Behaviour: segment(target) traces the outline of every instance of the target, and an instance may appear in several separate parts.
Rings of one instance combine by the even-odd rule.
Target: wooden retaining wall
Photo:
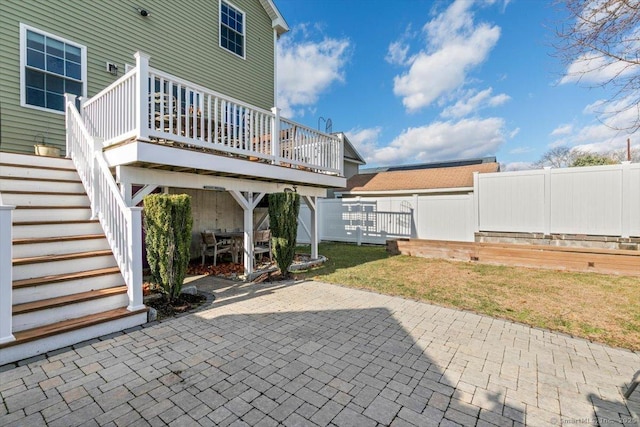
[[[429,258],[437,258],[454,260],[469,261],[491,264],[540,268],[571,271],[640,276],[640,251],[587,248],[559,247],[536,245],[521,245],[492,243],[460,242],[414,239],[387,240],[387,251],[393,255],[405,255]]]

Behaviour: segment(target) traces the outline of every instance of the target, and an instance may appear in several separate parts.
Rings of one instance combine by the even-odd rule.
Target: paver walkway
[[[200,279],[196,285],[216,290],[217,302],[202,311],[105,338],[0,369],[0,426],[148,425],[327,426],[531,425],[590,424],[610,425],[614,422],[635,425],[622,395],[640,364],[639,354],[466,312],[317,282],[291,284],[225,285],[210,279]],[[639,412],[638,390],[631,399],[631,412]]]

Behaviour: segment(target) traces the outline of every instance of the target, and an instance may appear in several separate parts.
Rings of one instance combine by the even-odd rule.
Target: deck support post
[[[311,256],[312,259],[318,259],[318,226],[317,197],[313,196],[303,196],[303,199],[309,208],[310,212],[310,228],[309,232],[310,236]]]
[[[265,193],[261,193],[245,192],[246,196],[242,193],[236,190],[229,190],[230,194],[243,209],[243,217],[244,237],[243,250],[245,275],[251,275],[254,271],[254,258],[253,229],[253,212],[255,208],[260,201],[264,197]]]

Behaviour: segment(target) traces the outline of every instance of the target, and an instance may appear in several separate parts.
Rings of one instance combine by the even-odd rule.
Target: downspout
[[[274,96],[273,107],[278,107],[278,95],[277,72],[277,45],[278,37],[277,30],[275,27],[273,30],[273,47],[274,79]]]

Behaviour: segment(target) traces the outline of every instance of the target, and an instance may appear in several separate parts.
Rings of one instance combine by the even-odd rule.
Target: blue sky
[[[552,147],[562,145],[600,152],[623,148],[628,135],[605,126],[594,114],[594,106],[608,95],[604,89],[577,83],[553,52],[554,30],[562,18],[562,11],[550,1],[527,0],[385,1],[355,0],[276,0],[276,4],[292,30],[280,38],[278,63],[279,105],[287,116],[316,129],[320,117],[332,119],[334,131],[345,131],[370,166],[407,164],[495,155],[507,168],[524,168]],[[604,76],[592,76],[587,80],[597,86]]]

